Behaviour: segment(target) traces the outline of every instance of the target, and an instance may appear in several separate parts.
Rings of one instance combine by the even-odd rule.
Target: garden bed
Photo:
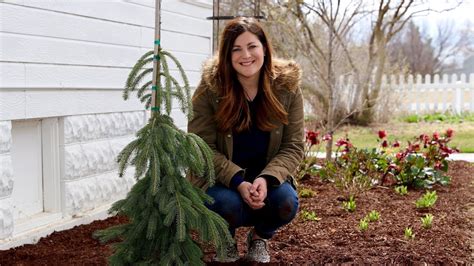
[[[357,208],[353,214],[342,209],[342,194],[330,184],[322,182],[315,178],[304,181],[299,185],[316,191],[315,197],[301,199],[300,210],[313,211],[322,220],[316,221],[305,221],[299,216],[289,225],[285,227],[270,241],[272,264],[320,264],[329,263],[412,264],[472,264],[471,235],[473,231],[473,218],[468,209],[473,207],[474,187],[473,182],[474,164],[465,162],[452,162],[448,173],[452,178],[451,185],[443,187],[438,185],[434,186],[439,198],[431,210],[422,212],[416,209],[414,202],[423,194],[425,190],[409,190],[409,195],[403,196],[394,193],[393,188],[377,187],[356,197]],[[0,265],[43,265],[47,264],[62,265],[104,265],[111,251],[107,245],[102,245],[90,236],[94,231],[127,221],[122,217],[112,217],[103,221],[96,221],[88,225],[78,226],[72,229],[54,233],[33,245],[27,245],[0,252]],[[371,222],[367,231],[361,232],[358,227],[360,219],[373,210],[380,212],[380,221]],[[434,216],[432,229],[422,229],[420,218],[429,212]],[[240,253],[244,255],[244,240],[247,229],[238,229],[237,235]],[[412,240],[404,238],[405,227],[412,227],[415,236]],[[209,248],[205,253],[205,260],[210,261],[214,252]]]

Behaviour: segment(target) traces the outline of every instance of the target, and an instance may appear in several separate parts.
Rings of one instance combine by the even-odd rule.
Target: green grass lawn
[[[474,121],[454,122],[424,122],[412,123],[396,121],[386,124],[373,125],[369,127],[347,126],[343,126],[337,130],[334,139],[336,141],[342,137],[347,136],[354,145],[359,148],[370,148],[378,146],[377,139],[377,132],[380,130],[386,130],[389,141],[400,140],[402,147],[406,146],[407,141],[423,133],[427,134],[431,136],[434,132],[444,133],[448,128],[452,128],[454,131],[454,136],[450,144],[451,147],[457,147],[462,153],[474,153]]]

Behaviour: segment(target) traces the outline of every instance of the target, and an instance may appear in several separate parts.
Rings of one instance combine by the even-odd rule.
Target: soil
[[[357,208],[353,214],[341,209],[342,194],[331,185],[314,178],[302,182],[300,186],[313,189],[316,193],[315,197],[300,199],[300,210],[314,211],[321,221],[305,221],[299,216],[288,225],[282,228],[269,243],[272,258],[271,265],[305,264],[323,264],[330,263],[343,264],[474,264],[472,234],[474,226],[473,218],[474,190],[473,174],[474,164],[460,161],[450,164],[449,174],[453,179],[449,186],[435,186],[439,199],[429,212],[434,215],[433,225],[431,229],[422,229],[420,220],[427,212],[421,212],[415,208],[414,201],[423,194],[424,190],[409,190],[409,195],[401,196],[395,193],[392,188],[376,187],[356,198]],[[105,220],[79,226],[69,230],[54,233],[42,239],[36,244],[23,246],[0,252],[0,265],[106,265],[108,256],[112,253],[108,245],[102,245],[90,236],[94,231],[127,221],[124,217],[112,217]],[[359,220],[372,210],[377,210],[381,217],[379,221],[370,223],[368,231],[362,232],[358,229]],[[237,232],[238,247],[242,256],[245,252],[244,238],[249,228],[241,228]],[[416,238],[409,240],[404,238],[405,227],[412,227]],[[204,260],[209,264],[215,252],[210,248],[206,248]],[[240,261],[234,265],[244,263]]]

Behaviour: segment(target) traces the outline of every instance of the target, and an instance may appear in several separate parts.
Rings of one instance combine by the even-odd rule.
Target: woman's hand
[[[255,179],[250,189],[250,193],[251,197],[254,202],[262,202],[266,199],[267,195],[267,182],[265,178],[261,177]]]
[[[265,205],[262,199],[260,202],[259,200],[254,200],[255,198],[259,199],[258,190],[254,188],[254,184],[244,181],[237,188],[240,194],[244,201],[245,202],[254,210],[262,208]],[[265,198],[266,196],[266,186],[265,188]]]

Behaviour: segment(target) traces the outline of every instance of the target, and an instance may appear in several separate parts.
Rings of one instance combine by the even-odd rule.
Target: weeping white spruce
[[[138,131],[135,139],[122,150],[117,159],[119,166],[119,175],[122,177],[128,165],[135,165],[135,177],[137,181],[125,199],[116,202],[108,212],[128,217],[130,222],[99,231],[95,234],[102,242],[119,241],[113,244],[114,254],[108,259],[111,265],[149,264],[172,265],[202,265],[203,254],[197,241],[213,243],[217,248],[222,248],[233,240],[229,233],[227,223],[218,215],[207,208],[204,203],[211,203],[212,199],[200,189],[195,187],[186,179],[186,175],[191,174],[205,178],[212,186],[214,183],[213,152],[201,138],[194,134],[185,132],[176,127],[170,115],[172,108],[172,98],[177,99],[183,112],[190,118],[192,111],[189,83],[182,66],[175,57],[160,48],[160,1],[156,1],[155,49],[143,55],[134,66],[127,79],[123,95],[127,100],[132,92],[136,92],[137,97],[151,110],[151,117],[147,125]],[[172,61],[177,67],[185,86],[181,86],[177,79],[170,75],[168,61]],[[190,234],[194,232],[195,238]],[[148,81],[151,75],[152,80]]]

